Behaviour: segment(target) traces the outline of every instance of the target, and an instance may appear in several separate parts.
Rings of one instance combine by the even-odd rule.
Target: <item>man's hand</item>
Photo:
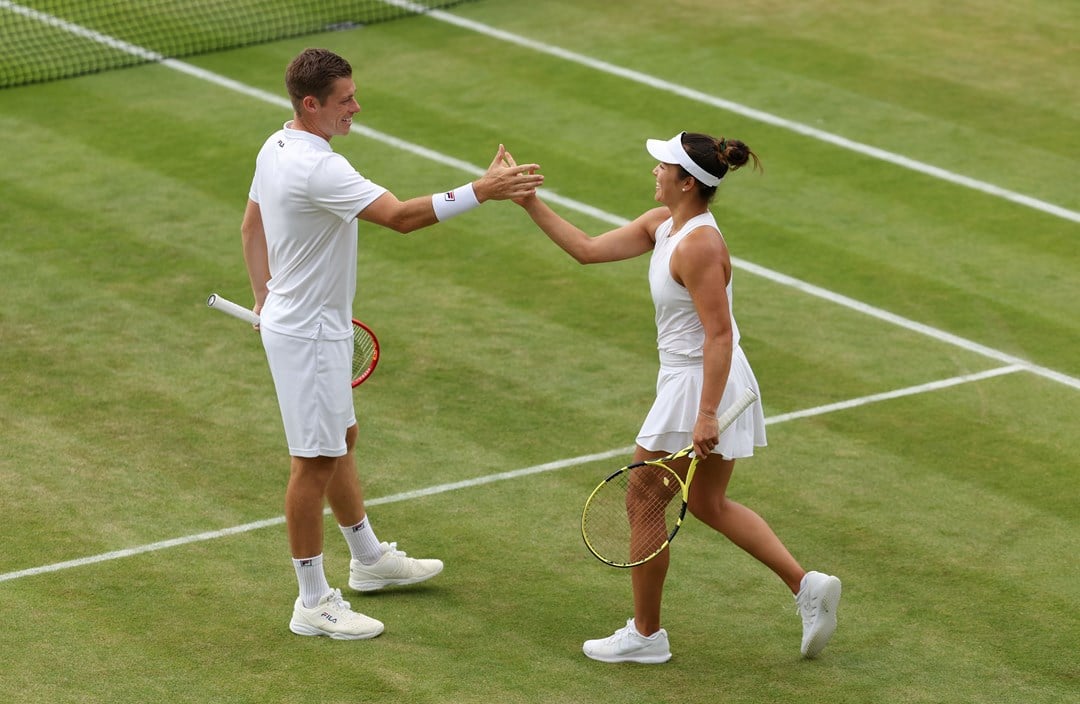
[[[517,165],[503,144],[499,144],[498,151],[484,175],[472,185],[478,201],[493,200],[513,200],[520,204],[523,200],[535,195],[536,189],[542,185],[544,177],[535,172],[540,168],[538,164]]]

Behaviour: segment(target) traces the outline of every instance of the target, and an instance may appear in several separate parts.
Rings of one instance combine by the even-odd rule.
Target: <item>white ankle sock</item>
[[[373,564],[379,560],[382,555],[382,548],[371,527],[369,519],[365,517],[361,522],[353,526],[339,526],[340,529],[348,544],[352,559],[358,560],[364,564]]]
[[[298,578],[301,600],[305,608],[312,608],[324,597],[332,591],[326,579],[323,567],[323,554],[310,558],[293,558],[292,562]]]

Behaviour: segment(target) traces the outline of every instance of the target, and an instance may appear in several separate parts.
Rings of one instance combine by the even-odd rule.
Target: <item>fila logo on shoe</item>
[[[334,616],[329,613],[324,611],[320,615],[320,617],[324,618],[332,623],[338,623],[338,618]]]

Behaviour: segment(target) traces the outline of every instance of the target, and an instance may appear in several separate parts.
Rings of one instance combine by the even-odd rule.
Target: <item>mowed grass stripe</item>
[[[654,89],[727,111],[761,123],[792,131],[804,136],[989,195],[1016,203],[1056,217],[1080,223],[1080,212],[1006,189],[991,183],[972,178],[886,150],[853,140],[729,100],[712,95],[646,74],[496,28],[440,10],[432,10],[405,0],[383,0],[387,3],[406,8],[434,19],[496,39],[638,83]]]
[[[366,503],[370,506],[389,504],[480,486],[627,456],[633,452],[633,445],[581,456],[557,460],[534,466],[368,499]],[[194,543],[217,539],[283,524],[285,520],[283,515],[246,524],[153,543],[48,565],[0,574],[0,582],[24,578],[172,548]],[[903,397],[932,392],[1020,371],[1022,367],[1012,366],[964,376],[927,383],[819,407],[806,409],[766,418],[766,425],[772,425],[857,408],[865,405]],[[329,507],[325,515],[331,515]]]

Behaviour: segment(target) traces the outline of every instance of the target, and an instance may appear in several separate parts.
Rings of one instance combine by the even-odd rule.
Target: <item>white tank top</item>
[[[714,216],[708,211],[690,219],[678,232],[672,233],[673,221],[670,217],[658,227],[649,269],[650,289],[655,308],[655,320],[657,328],[657,347],[662,355],[671,354],[700,359],[703,355],[704,329],[688,290],[682,285],[675,281],[671,274],[670,261],[672,253],[685,236],[698,227],[709,226],[722,238]],[[733,340],[733,348],[738,346],[740,337],[733,313],[732,281],[726,285]]]

